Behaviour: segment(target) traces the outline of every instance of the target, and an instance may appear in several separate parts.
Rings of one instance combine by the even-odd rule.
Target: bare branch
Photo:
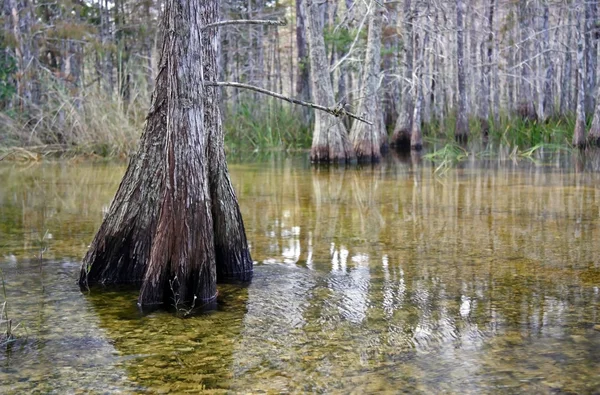
[[[373,122],[349,112],[341,105],[334,107],[327,107],[312,103],[307,102],[293,98],[258,87],[242,83],[234,82],[216,82],[206,81],[203,83],[207,86],[233,87],[235,88],[252,90],[261,93],[292,103],[326,112],[337,117],[347,116],[373,126]]]
[[[241,25],[245,24],[252,25],[264,25],[279,26],[283,26],[287,25],[287,20],[245,20],[239,19],[241,20],[226,20],[213,23],[205,25],[202,29],[206,29],[230,25]]]

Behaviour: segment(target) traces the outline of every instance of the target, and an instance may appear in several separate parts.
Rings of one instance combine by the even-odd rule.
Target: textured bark
[[[384,21],[384,25],[382,35],[382,42],[385,53],[383,60],[384,78],[383,83],[384,89],[384,105],[383,109],[385,125],[394,125],[397,119],[398,111],[397,106],[400,100],[399,89],[399,82],[397,77],[398,69],[398,33],[397,29],[398,21],[398,17],[397,4],[393,3],[386,6],[387,10],[387,17]]]
[[[572,107],[571,100],[572,60],[571,51],[565,51],[565,55],[563,71],[562,75],[561,88],[560,105],[559,110],[561,115],[564,115],[570,112]],[[567,30],[568,28],[567,39],[567,48],[571,48],[573,16],[571,11],[569,9],[568,14]]]
[[[600,83],[596,89],[596,98],[595,102],[596,102],[595,110],[593,116],[592,124],[587,137],[587,140],[590,145],[600,146]]]
[[[378,100],[379,77],[381,58],[381,40],[382,18],[381,11],[377,3],[373,2],[370,11],[367,43],[367,47],[363,69],[364,71],[362,81],[361,98],[359,102],[359,113],[372,119],[373,125],[369,125],[363,122],[354,122],[350,133],[356,156],[359,161],[378,161],[381,157],[381,148],[387,149],[387,136],[385,132],[385,126],[383,123],[383,116]]]
[[[402,90],[401,97],[401,108],[394,129],[392,139],[392,146],[403,149],[409,147],[412,128],[413,110],[414,102],[411,83],[413,79],[413,35],[414,29],[413,25],[414,17],[411,0],[404,0],[403,13],[403,42],[404,64],[404,77],[401,83]]]
[[[598,17],[597,0],[595,1],[585,1],[585,66],[586,70],[585,89],[585,111],[586,115],[591,115],[594,109],[594,97],[596,82],[597,56],[598,48],[597,41],[594,36],[595,26]]]
[[[586,114],[585,113],[585,78],[584,45],[585,39],[580,30],[578,33],[577,56],[577,69],[578,73],[577,84],[577,96],[576,121],[572,144],[577,147],[581,147],[585,145]],[[579,28],[583,28],[582,16],[583,10],[577,10],[578,18],[578,24]]]
[[[326,55],[323,31],[323,14],[320,9],[324,2],[313,0],[303,0],[303,6],[307,21],[306,29],[309,46],[309,54],[311,70],[310,76],[313,101],[317,104],[335,108],[335,100],[329,72],[329,65]],[[346,128],[341,120],[330,114],[319,111],[315,116],[315,121],[311,151],[311,161],[316,162],[345,162],[354,158],[352,146]]]
[[[529,58],[530,57],[531,37],[533,36],[531,27],[532,25],[532,13],[531,4],[526,1],[519,1],[519,13],[521,66],[521,74],[519,100],[517,110],[520,117],[524,120],[533,121],[537,120],[537,115],[533,95],[531,69]]]
[[[543,22],[542,26],[543,32],[543,39],[544,61],[545,72],[543,92],[543,102],[542,106],[543,112],[539,117],[543,120],[554,117],[555,106],[554,105],[553,91],[554,65],[553,61],[551,57],[550,46],[549,21],[549,7],[547,1],[544,3],[543,14]]]
[[[416,94],[416,99],[414,107],[412,125],[410,146],[412,150],[421,150],[423,145],[422,141],[421,120],[422,109],[424,98],[424,82],[422,76],[423,76],[424,60],[426,48],[428,44],[429,34],[427,31],[424,35],[423,42],[420,49],[417,64],[417,71],[414,76],[413,82],[413,86],[415,86]]]
[[[464,44],[464,0],[457,0],[457,28],[456,32],[457,42],[457,70],[458,92],[458,105],[456,118],[455,137],[458,141],[467,141],[469,134],[469,130],[467,114],[467,99],[466,76],[465,67]]]
[[[488,27],[487,25],[488,33],[487,41],[482,46],[481,57],[483,61],[484,65],[482,69],[481,94],[481,99],[479,107],[479,119],[481,132],[484,137],[489,134],[489,125],[491,96],[491,67],[493,63],[494,53],[493,54],[494,42],[493,44],[494,36],[493,32],[495,5],[495,0],[490,0],[487,17]]]
[[[179,303],[209,303],[216,298],[217,269],[223,279],[249,280],[251,273],[251,263],[238,206],[228,175],[225,161],[216,88],[203,88],[204,79],[217,78],[218,29],[201,30],[201,26],[216,22],[218,15],[218,1],[168,0],[165,6],[163,22],[164,31],[159,72],[146,125],[138,153],[133,157],[104,221],[95,237],[83,262],[80,279],[80,285],[132,283],[142,284],[138,301],[142,305],[168,303],[174,299]]]
[[[16,90],[18,102],[17,106],[21,112],[29,111],[32,107],[40,103],[39,90],[37,79],[37,50],[31,29],[35,21],[33,10],[33,5],[31,0],[6,0],[4,4],[6,27],[8,28],[14,42],[14,52],[18,73],[15,74]]]
[[[305,25],[306,17],[302,3],[307,0],[296,0],[296,37],[297,51],[298,73],[296,83],[296,96],[302,100],[309,100],[310,96],[310,84],[309,67],[310,65],[308,55],[308,45],[306,39]]]

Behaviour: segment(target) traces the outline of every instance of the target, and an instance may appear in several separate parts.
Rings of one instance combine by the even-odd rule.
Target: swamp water
[[[255,264],[255,278],[249,287],[220,286],[218,310],[183,320],[161,311],[141,316],[135,305],[137,291],[94,290],[83,294],[76,285],[81,261],[124,172],[124,165],[58,163],[38,165],[0,164],[0,267],[4,273],[9,317],[17,327],[18,340],[0,351],[0,393],[242,393],[318,392],[337,393],[598,393],[600,389],[600,331],[593,328],[600,323],[600,175],[591,164],[576,158],[554,158],[545,164],[499,160],[466,162],[441,174],[420,158],[391,158],[376,167],[314,169],[305,158],[272,158],[258,163],[230,165],[231,175],[238,195]]]

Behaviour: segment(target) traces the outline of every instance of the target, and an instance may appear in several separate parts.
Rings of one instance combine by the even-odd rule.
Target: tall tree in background
[[[585,76],[585,63],[584,59],[585,43],[585,37],[583,32],[579,29],[578,33],[577,50],[577,96],[576,119],[572,145],[577,147],[581,147],[585,145],[586,118],[585,107],[585,87],[586,83]],[[577,22],[579,27],[582,27],[584,23],[583,19],[584,11],[583,6],[584,8],[583,0],[579,0],[577,11]]]
[[[467,109],[467,99],[466,76],[465,67],[464,44],[464,30],[465,26],[464,21],[464,15],[465,7],[464,0],[457,0],[456,5],[456,19],[457,23],[456,32],[457,45],[456,43],[457,53],[456,57],[457,67],[458,95],[458,101],[455,131],[455,138],[460,141],[466,141],[469,135],[469,131]]]
[[[392,139],[392,145],[401,148],[407,148],[410,144],[410,136],[412,128],[413,110],[414,103],[412,94],[413,68],[413,34],[414,28],[413,23],[414,17],[411,0],[404,0],[403,15],[403,30],[402,39],[404,59],[404,69],[403,78],[401,82],[402,89],[400,111],[394,129]]]
[[[518,11],[519,19],[520,41],[520,64],[521,76],[518,108],[518,112],[522,119],[532,121],[537,120],[537,115],[533,95],[531,70],[532,66],[531,62],[531,44],[534,34],[532,27],[533,25],[533,12],[531,2],[527,1],[520,1]]]
[[[379,73],[380,73],[381,51],[382,10],[376,1],[371,1],[369,9],[369,23],[366,54],[363,69],[362,86],[358,108],[359,114],[371,118],[373,125],[362,122],[354,122],[350,133],[356,156],[359,161],[378,161],[381,156],[381,148],[387,148],[387,135],[378,95],[378,90],[380,82]]]
[[[297,65],[298,71],[296,79],[296,96],[302,100],[310,100],[310,81],[309,77],[310,63],[308,56],[308,44],[306,38],[306,21],[305,8],[302,3],[307,0],[296,0],[296,33],[297,55]]]
[[[141,289],[138,301],[140,305],[160,304],[172,299],[189,303],[208,303],[216,297],[217,271],[231,278],[248,281],[252,272],[252,264],[236,199],[228,178],[222,145],[219,111],[214,88],[205,87],[205,79],[217,79],[218,30],[207,26],[218,21],[218,0],[167,0],[164,10],[162,47],[159,66],[152,102],[139,151],[132,159],[109,210],[83,262],[80,280],[81,285],[93,284],[140,283]]]
[[[306,30],[309,47],[311,90],[313,101],[317,104],[329,107],[335,107],[335,100],[329,70],[323,32],[323,10],[324,3],[317,0],[302,0],[307,20]],[[345,162],[354,158],[354,152],[345,127],[341,120],[330,114],[323,112],[318,112],[315,116],[311,154],[311,161],[316,162]]]

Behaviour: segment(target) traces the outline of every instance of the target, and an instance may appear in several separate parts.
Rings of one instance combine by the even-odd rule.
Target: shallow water
[[[81,293],[76,283],[80,261],[124,173],[124,165],[65,163],[37,165],[0,164],[0,265],[5,277],[9,317],[18,324],[19,340],[0,352],[0,393],[158,393],[205,392],[450,393],[597,393],[600,389],[600,331],[593,328],[600,323],[600,173],[594,170],[598,161],[558,156],[541,163],[505,160],[469,161],[443,173],[418,158],[391,158],[376,167],[313,169],[304,157],[286,159],[274,156],[255,163],[230,165],[233,182],[238,194],[255,265],[255,278],[249,287],[220,286],[218,310],[183,320],[161,311],[142,316],[135,307],[136,291],[112,290]]]

